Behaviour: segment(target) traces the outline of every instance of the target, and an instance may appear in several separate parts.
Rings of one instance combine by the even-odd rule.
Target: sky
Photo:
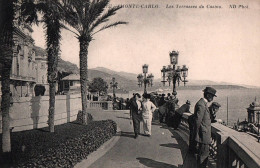
[[[260,86],[260,18],[260,0],[254,0],[249,1],[243,0],[138,0],[111,0],[111,5],[124,5],[124,8],[120,9],[115,16],[111,17],[110,23],[117,21],[126,21],[128,24],[105,30],[94,35],[94,39],[90,44],[89,48],[88,63],[88,68],[103,67],[118,71],[130,72],[138,74],[142,72],[142,64],[149,64],[149,73],[153,73],[156,78],[160,78],[162,66],[170,64],[169,52],[173,50],[179,51],[179,66],[185,65],[189,68],[188,79],[197,80],[210,80],[218,82],[224,82]],[[65,60],[79,65],[79,44],[74,34],[65,30],[62,31],[61,52],[61,58]],[[33,36],[36,45],[45,48],[45,44],[44,31],[41,24],[38,26],[33,26],[34,31]],[[197,6],[197,8],[176,8],[181,5]],[[129,4],[139,5],[139,8],[130,8]],[[156,8],[140,8],[150,4]],[[221,6],[221,8],[207,8],[207,5],[212,6]],[[230,5],[236,5],[236,8],[230,8]],[[199,8],[202,4],[205,8]],[[174,8],[166,8],[172,5]]]

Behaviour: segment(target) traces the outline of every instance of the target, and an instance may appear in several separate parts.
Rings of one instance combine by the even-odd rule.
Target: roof
[[[47,55],[47,51],[46,50],[41,48],[41,47],[34,46],[35,54],[36,56],[40,56]]]
[[[62,77],[62,81],[66,80],[75,81],[80,81],[80,75],[78,74],[71,74],[67,76],[63,78]]]

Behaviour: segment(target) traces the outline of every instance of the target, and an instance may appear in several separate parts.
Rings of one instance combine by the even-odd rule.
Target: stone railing
[[[42,128],[48,126],[48,120],[49,96],[37,96],[35,97],[21,97],[14,100],[13,104],[10,108],[10,127],[13,128],[13,132]],[[81,110],[81,98],[80,94],[69,94],[67,95],[56,95],[55,100],[55,112],[54,121],[55,125],[63,124],[69,122],[76,120],[78,112]],[[90,101],[92,102],[87,101],[88,105],[88,109],[109,110],[113,110],[112,101]],[[2,133],[2,116],[0,110],[0,133]],[[0,106],[1,108],[1,103]]]
[[[113,108],[112,101],[87,101],[88,108],[90,109],[94,109],[107,110],[112,110]]]
[[[220,168],[260,168],[260,143],[258,143],[256,138],[246,133],[242,132],[238,132],[221,124],[217,123],[212,123],[212,133],[211,131],[212,138],[212,142],[210,145],[210,157],[211,162],[215,167]],[[192,114],[188,113],[184,113],[182,121],[183,128],[187,130],[189,129],[188,124],[188,117]]]

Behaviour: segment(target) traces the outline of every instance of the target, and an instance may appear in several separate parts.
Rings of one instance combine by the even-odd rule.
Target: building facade
[[[13,56],[11,72],[10,77],[10,88],[13,97],[28,97],[34,95],[34,89],[36,85],[43,85],[48,92],[47,71],[47,54],[45,50],[41,48],[34,45],[34,41],[32,35],[33,30],[30,25],[23,23],[19,23],[16,20],[14,23],[15,26],[13,38],[14,43],[13,52]],[[1,62],[0,64],[0,72],[1,70]],[[1,75],[0,78],[1,80]]]
[[[35,78],[36,80],[36,71],[35,66],[36,64],[34,46],[34,40],[33,40],[31,35],[33,31],[31,27],[31,26],[28,25],[23,23],[19,24],[18,25],[18,21],[16,21],[15,24],[15,29],[13,39],[14,42],[13,57],[12,67],[10,77],[11,81],[10,88],[13,95],[14,96],[24,97],[29,96],[33,94],[33,89],[36,83]]]
[[[49,90],[48,79],[47,77],[48,73],[47,74],[48,69],[47,54],[46,50],[43,49],[39,47],[35,46],[34,48],[35,54],[35,58],[36,62],[35,66],[36,72],[36,85],[40,85],[45,87],[46,91],[45,95],[46,94],[47,94]]]

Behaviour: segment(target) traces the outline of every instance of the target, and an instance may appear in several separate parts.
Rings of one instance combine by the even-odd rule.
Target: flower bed
[[[12,133],[11,138],[12,142],[12,153],[13,163],[14,167],[72,167],[79,162],[84,159],[86,159],[88,154],[94,151],[98,148],[105,142],[111,138],[116,132],[117,127],[115,122],[111,120],[106,120],[102,121],[94,121],[86,125],[82,125],[74,123],[68,123],[61,125],[55,127],[55,133],[49,133],[46,128],[38,130],[34,130]]]

